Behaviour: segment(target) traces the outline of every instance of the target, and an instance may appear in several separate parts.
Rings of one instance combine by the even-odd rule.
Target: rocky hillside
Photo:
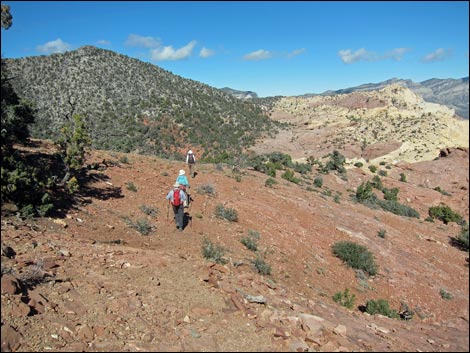
[[[264,115],[260,108],[248,102],[244,102],[222,91],[201,83],[178,76],[151,64],[106,50],[87,46],[65,53],[5,60],[11,84],[19,96],[33,102],[38,109],[36,122],[32,127],[32,136],[42,138],[56,138],[64,122],[74,114],[82,114],[90,131],[94,147],[126,152],[130,151],[167,157],[185,152],[187,147],[199,147],[207,154],[215,155],[222,152],[231,151],[238,153],[242,147],[252,145],[255,139],[263,135],[273,135],[277,131],[275,124]]]
[[[359,86],[342,89],[334,91],[326,91],[320,95],[327,95],[346,94],[356,92],[373,91],[377,91],[382,89],[386,86],[394,84],[398,84],[411,90],[418,95],[424,98],[425,101],[444,105],[455,110],[456,114],[465,119],[469,119],[469,82],[468,77],[459,79],[437,79],[435,78],[416,83],[411,80],[398,79],[396,78],[377,83],[364,84]]]
[[[399,188],[398,201],[418,211],[420,218],[402,216],[358,203],[352,196],[360,185],[374,176],[367,168],[348,169],[346,175],[322,174],[315,168],[296,184],[276,175],[274,184],[267,184],[267,175],[245,169],[237,170],[216,164],[197,164],[197,176],[190,180],[193,201],[187,213],[184,232],[177,232],[164,198],[184,163],[134,154],[124,154],[93,150],[86,163],[99,168],[89,170],[89,181],[82,187],[76,204],[66,207],[53,217],[21,220],[14,215],[14,210],[2,204],[1,232],[2,236],[1,351],[407,351],[467,352],[469,344],[469,283],[468,251],[462,250],[456,240],[461,230],[455,222],[425,221],[430,207],[445,204],[468,220],[469,150],[448,148],[435,160],[393,165],[381,179],[385,188]],[[377,264],[377,274],[372,276],[348,266],[332,252],[332,246],[342,241],[349,241],[368,248]],[[383,300],[402,318],[392,318],[366,312],[367,302]],[[20,148],[23,152],[46,156],[56,152],[53,144],[34,140],[29,146]],[[350,292],[343,300],[333,300],[334,294],[343,293]],[[353,296],[351,308],[340,305]],[[322,178],[322,185],[312,183],[317,176]],[[399,181],[402,173],[406,175],[407,181]]]
[[[311,157],[320,158],[336,149],[348,158],[351,166],[357,162],[376,164],[383,162],[395,164],[400,161],[413,162],[431,160],[438,157],[440,149],[448,147],[469,147],[469,121],[456,118],[453,110],[445,106],[427,102],[410,90],[400,85],[394,84],[377,91],[368,91],[330,96],[300,97],[284,97],[274,102],[270,110],[272,118],[292,125],[291,129],[283,131],[274,139],[264,139],[251,150],[257,153],[268,153],[278,150],[288,154],[301,161]]]
[[[226,87],[225,87],[221,89],[221,90],[228,94],[229,94],[239,99],[245,100],[248,99],[258,98],[258,96],[255,92],[249,91],[241,91],[233,89]]]

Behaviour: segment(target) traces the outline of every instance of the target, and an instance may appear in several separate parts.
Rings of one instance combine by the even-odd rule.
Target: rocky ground
[[[417,210],[421,219],[404,217],[356,203],[351,196],[359,185],[375,176],[366,168],[349,168],[346,178],[333,173],[323,175],[323,187],[314,186],[315,170],[298,185],[276,176],[277,185],[266,186],[267,175],[244,169],[237,173],[224,165],[198,164],[196,177],[190,180],[193,202],[188,212],[190,219],[183,232],[177,232],[164,198],[185,163],[137,155],[92,151],[86,163],[98,163],[101,170],[90,170],[90,183],[83,189],[78,203],[54,217],[22,221],[6,208],[2,210],[1,230],[2,234],[1,331],[2,351],[398,351],[469,351],[469,281],[468,252],[459,248],[454,241],[461,229],[456,223],[424,222],[429,207],[445,203],[468,220],[469,177],[468,148],[445,150],[439,159],[415,163],[401,162],[393,165],[382,180],[385,187],[399,187],[399,201]],[[379,268],[377,276],[367,277],[348,267],[332,253],[331,246],[345,239],[365,246],[373,253]],[[364,313],[363,306],[371,299],[386,299],[392,308],[402,313],[405,304],[414,314],[409,321]],[[202,248],[205,240],[222,247],[225,265],[204,258]],[[355,306],[349,310],[333,301],[332,295],[347,288],[356,296]],[[215,216],[216,205],[236,210],[239,219],[233,222]],[[240,242],[252,232],[259,233],[258,252],[251,251]],[[271,274],[262,275],[253,264],[257,256],[271,268]],[[153,227],[146,236],[136,229],[139,222]],[[53,151],[53,145],[42,143],[32,150]],[[399,181],[401,172],[406,174],[407,182]],[[387,231],[384,239],[377,234],[382,230]],[[438,185],[445,193],[433,190]]]

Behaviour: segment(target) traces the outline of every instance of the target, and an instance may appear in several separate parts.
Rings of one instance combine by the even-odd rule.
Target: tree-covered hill
[[[6,66],[12,85],[19,96],[33,102],[38,110],[36,121],[31,128],[32,137],[55,139],[66,120],[71,118],[73,114],[80,114],[88,127],[94,148],[166,156],[181,152],[187,146],[199,146],[207,156],[216,155],[222,152],[237,153],[243,148],[251,145],[264,134],[273,135],[277,130],[276,123],[271,121],[256,104],[242,101],[220,90],[198,82],[183,78],[152,64],[107,50],[100,49],[92,46],[86,46],[65,53],[5,60]]]

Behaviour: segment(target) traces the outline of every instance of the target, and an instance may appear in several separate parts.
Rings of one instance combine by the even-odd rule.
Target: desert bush
[[[365,311],[371,315],[379,314],[385,316],[392,318],[398,318],[399,316],[396,310],[391,310],[389,306],[389,302],[387,300],[381,299],[377,299],[379,300],[371,300],[367,301]]]
[[[262,275],[270,275],[271,273],[271,266],[265,262],[265,261],[259,254],[256,258],[256,259],[250,261],[253,263],[254,267],[257,271],[259,273]]]
[[[453,295],[445,290],[446,289],[440,289],[440,295],[442,299],[449,300],[453,299]]]
[[[373,173],[375,173],[377,171],[377,167],[375,165],[371,165],[367,168]]]
[[[238,215],[236,210],[232,208],[225,208],[222,204],[217,204],[215,210],[215,214],[217,218],[225,219],[231,222],[235,222],[238,221]]]
[[[357,200],[357,201],[363,203],[364,201],[375,200],[377,196],[373,193],[372,189],[372,185],[368,180],[366,183],[362,183],[357,189],[355,196]]]
[[[396,201],[398,200],[398,194],[399,190],[398,188],[386,189],[388,188],[383,188],[382,191],[384,195],[384,198],[385,200]]]
[[[153,228],[153,226],[149,224],[147,220],[145,219],[138,219],[135,223],[128,217],[124,217],[124,221],[127,225],[136,230],[141,234],[144,235],[149,235]]]
[[[392,200],[377,200],[377,204],[383,209],[389,212],[393,213],[397,215],[408,217],[420,218],[420,216],[419,212],[412,208],[408,206],[404,205]]]
[[[430,207],[428,212],[430,217],[434,219],[438,219],[444,222],[444,224],[448,224],[450,222],[455,222],[459,224],[461,224],[463,220],[463,219],[459,214],[454,211],[448,206],[444,204],[442,204],[438,206],[434,206]]]
[[[354,293],[349,293],[349,289],[347,287],[344,292],[338,291],[340,292],[335,293],[333,297],[332,298],[335,302],[341,305],[350,309],[353,308],[356,297]]]
[[[385,176],[383,177],[387,176],[387,171],[383,170],[379,170],[378,174],[381,176]]]
[[[328,155],[330,158],[323,168],[320,171],[326,174],[331,170],[335,170],[342,174],[342,173],[346,173],[346,169],[344,167],[345,161],[345,157],[342,155],[336,150],[335,150],[330,154]]]
[[[131,191],[136,192],[137,192],[137,188],[135,184],[132,182],[126,182],[126,188]]]
[[[199,186],[198,187],[196,191],[200,194],[215,195],[215,188],[210,184],[203,184]]]
[[[281,176],[283,179],[287,180],[296,184],[299,184],[301,180],[300,179],[295,177],[294,174],[295,173],[291,170],[289,169],[285,171]]]
[[[386,234],[386,230],[382,230],[384,229],[378,231],[378,236],[382,238],[385,238]]]
[[[277,184],[277,181],[276,180],[272,178],[268,178],[265,182],[265,186],[267,187],[271,187],[275,184]]]
[[[314,178],[314,185],[319,188],[321,188],[323,184],[323,180],[321,176],[319,176]]]
[[[469,226],[466,222],[462,224],[462,227],[459,235],[457,239],[461,243],[462,247],[468,251],[469,249]]]
[[[143,213],[150,216],[155,217],[158,215],[159,211],[159,209],[157,208],[151,207],[144,205],[139,206],[139,208]]]
[[[363,164],[362,162],[356,162],[354,165],[355,167],[360,168],[364,165]]]
[[[222,264],[228,263],[227,262],[227,260],[223,258],[223,257],[225,250],[224,248],[211,242],[206,236],[203,240],[202,249],[202,254],[204,258],[212,260],[217,263]]]
[[[241,243],[246,246],[249,250],[253,251],[257,251],[258,249],[258,242],[260,237],[259,233],[255,231],[249,230],[248,232],[248,236],[244,238],[241,239]]]
[[[338,257],[350,267],[362,270],[371,275],[377,274],[377,266],[375,263],[374,258],[372,253],[368,251],[366,247],[357,244],[349,241],[341,241],[333,245],[333,251],[334,255]]]
[[[371,186],[376,189],[379,190],[383,191],[383,187],[384,189],[382,182],[379,175],[375,175],[370,182]]]
[[[400,173],[400,181],[402,182],[406,182],[407,180],[407,178],[405,174],[404,173]]]

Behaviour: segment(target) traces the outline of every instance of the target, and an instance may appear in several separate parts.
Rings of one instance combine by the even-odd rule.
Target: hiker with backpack
[[[187,208],[191,199],[189,194],[189,190],[190,186],[187,178],[183,169],[182,168],[179,172],[179,174],[175,182],[180,184],[180,188],[185,192],[187,197],[187,201],[184,203],[184,207]]]
[[[195,155],[194,154],[192,150],[189,150],[186,156],[186,162],[188,165],[191,177],[194,178],[194,168],[196,161]]]
[[[179,231],[183,231],[184,221],[184,203],[187,199],[185,192],[181,189],[179,183],[175,183],[173,187],[169,192],[166,197],[166,198],[172,206],[176,223],[176,227]]]

